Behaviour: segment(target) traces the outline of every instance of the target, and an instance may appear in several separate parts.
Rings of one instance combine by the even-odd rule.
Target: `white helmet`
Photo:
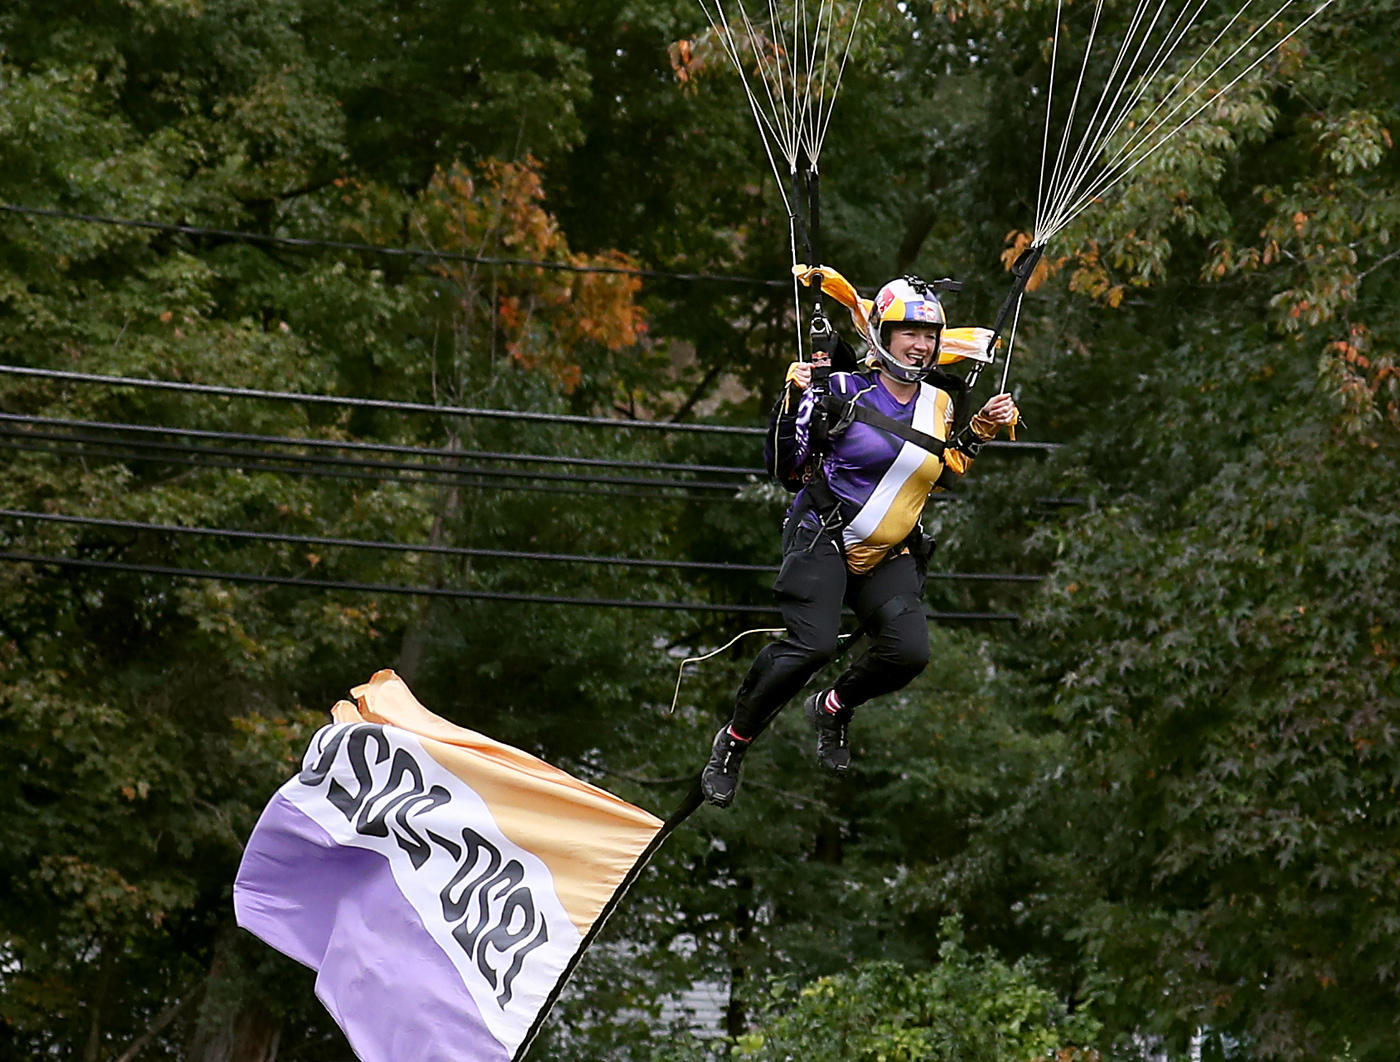
[[[915,276],[906,276],[887,283],[877,292],[869,317],[869,326],[866,337],[882,370],[895,379],[907,383],[919,383],[937,369],[941,335],[946,319],[942,305],[931,285]],[[927,366],[918,367],[907,365],[895,359],[884,346],[883,326],[908,322],[935,328],[933,355]]]

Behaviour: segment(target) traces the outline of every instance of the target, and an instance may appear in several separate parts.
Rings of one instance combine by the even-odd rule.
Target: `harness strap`
[[[867,406],[851,400],[842,400],[834,397],[827,398],[826,408],[829,414],[835,414],[837,425],[857,421],[894,435],[904,441],[912,443],[936,457],[941,458],[948,445],[946,441],[916,429],[906,423],[897,420]]]
[[[946,442],[866,406],[857,405],[854,414],[854,420],[890,433],[927,451],[935,457],[941,458],[946,447]]]
[[[829,533],[841,554],[845,555],[844,532],[849,520],[841,501],[832,491],[822,468],[818,467],[805,486],[802,496],[802,504],[794,514],[794,518],[799,520],[809,511],[816,513],[824,529]]]

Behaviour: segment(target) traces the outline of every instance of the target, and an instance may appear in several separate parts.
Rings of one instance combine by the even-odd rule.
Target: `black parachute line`
[[[611,916],[621,903],[664,843],[703,803],[700,779],[697,775],[682,801],[665,821],[660,829],[634,863],[595,920],[536,1016],[524,1039],[512,1058],[512,1062],[522,1062],[575,970]]]

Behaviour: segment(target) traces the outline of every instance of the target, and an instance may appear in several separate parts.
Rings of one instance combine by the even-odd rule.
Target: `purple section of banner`
[[[279,793],[270,801],[247,845],[233,893],[238,923],[280,951],[317,970],[316,993],[345,1032],[360,1062],[507,1062],[510,1053],[489,1032],[459,974],[395,884],[388,861],[376,853],[338,843]]]

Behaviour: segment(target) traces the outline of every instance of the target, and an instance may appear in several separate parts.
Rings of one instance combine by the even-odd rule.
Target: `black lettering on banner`
[[[380,789],[364,803],[355,825],[358,833],[385,838],[390,832],[386,819],[392,814],[400,832],[394,831],[395,841],[409,856],[415,868],[419,869],[432,853],[430,847],[408,822],[408,814],[429,811],[450,801],[450,793],[444,787],[435,785],[426,793],[421,768],[408,750],[400,748],[395,752],[388,778]],[[380,804],[381,799],[398,790],[405,778],[411,779],[412,788]]]
[[[494,845],[469,828],[463,828],[462,833],[465,849],[458,849],[453,844],[454,855],[463,850],[465,855],[452,879],[445,885],[440,894],[444,918],[449,922],[460,921],[466,914],[477,887],[499,870],[502,859],[501,853]],[[453,892],[472,872],[476,866],[478,854],[483,854],[484,869],[463,888],[454,900]]]
[[[513,983],[528,954],[548,941],[547,921],[537,912],[531,889],[523,884],[524,866],[515,858],[505,862],[502,853],[487,839],[468,827],[460,832],[465,847],[458,849],[454,842],[449,847],[464,853],[457,871],[440,893],[444,919],[458,923],[451,934],[493,989],[498,989],[497,1004],[504,1008],[513,996]],[[512,961],[502,974],[491,959],[491,951]],[[433,838],[448,847],[444,838]],[[471,917],[474,905],[477,917]]]
[[[390,744],[381,727],[372,725],[363,725],[352,728],[345,744],[350,765],[358,787],[353,795],[337,779],[332,779],[327,796],[328,800],[345,814],[347,819],[351,819],[372,788],[372,771],[366,756],[366,746],[372,738],[378,747],[378,754],[374,761],[376,765],[383,762],[389,755]]]
[[[391,835],[419,872],[433,856],[432,840],[458,867],[439,893],[444,920],[455,925],[450,934],[497,994],[496,1003],[504,1009],[513,996],[513,983],[529,954],[549,940],[546,919],[537,909],[531,889],[523,883],[526,871],[518,859],[506,860],[496,844],[467,826],[461,829],[462,846],[432,831],[419,832],[409,819],[451,802],[451,793],[439,784],[427,788],[421,766],[407,748],[394,749],[382,726],[373,723],[340,728],[318,749],[320,760],[300,773],[297,780],[311,788],[325,784],[342,752],[356,783],[355,793],[332,777],[325,797],[353,823],[357,834],[383,838]],[[376,744],[372,760],[368,744]]]
[[[479,939],[477,958],[478,965],[492,987],[496,987],[496,977],[493,970],[488,969],[486,957],[488,947],[506,957],[514,948],[514,957],[509,968],[501,978],[501,991],[496,1000],[503,1008],[512,997],[512,984],[528,954],[548,940],[547,926],[542,916],[537,919],[532,892],[526,887],[520,887],[511,892],[503,905],[498,924]],[[511,929],[517,912],[522,916],[519,929]],[[533,930],[534,936],[528,943],[524,943]]]
[[[322,756],[315,766],[303,769],[297,778],[300,783],[309,787],[317,786],[325,780],[340,748],[350,730],[338,729],[331,735],[328,743],[321,745],[322,737],[327,732],[323,729],[314,737]]]

